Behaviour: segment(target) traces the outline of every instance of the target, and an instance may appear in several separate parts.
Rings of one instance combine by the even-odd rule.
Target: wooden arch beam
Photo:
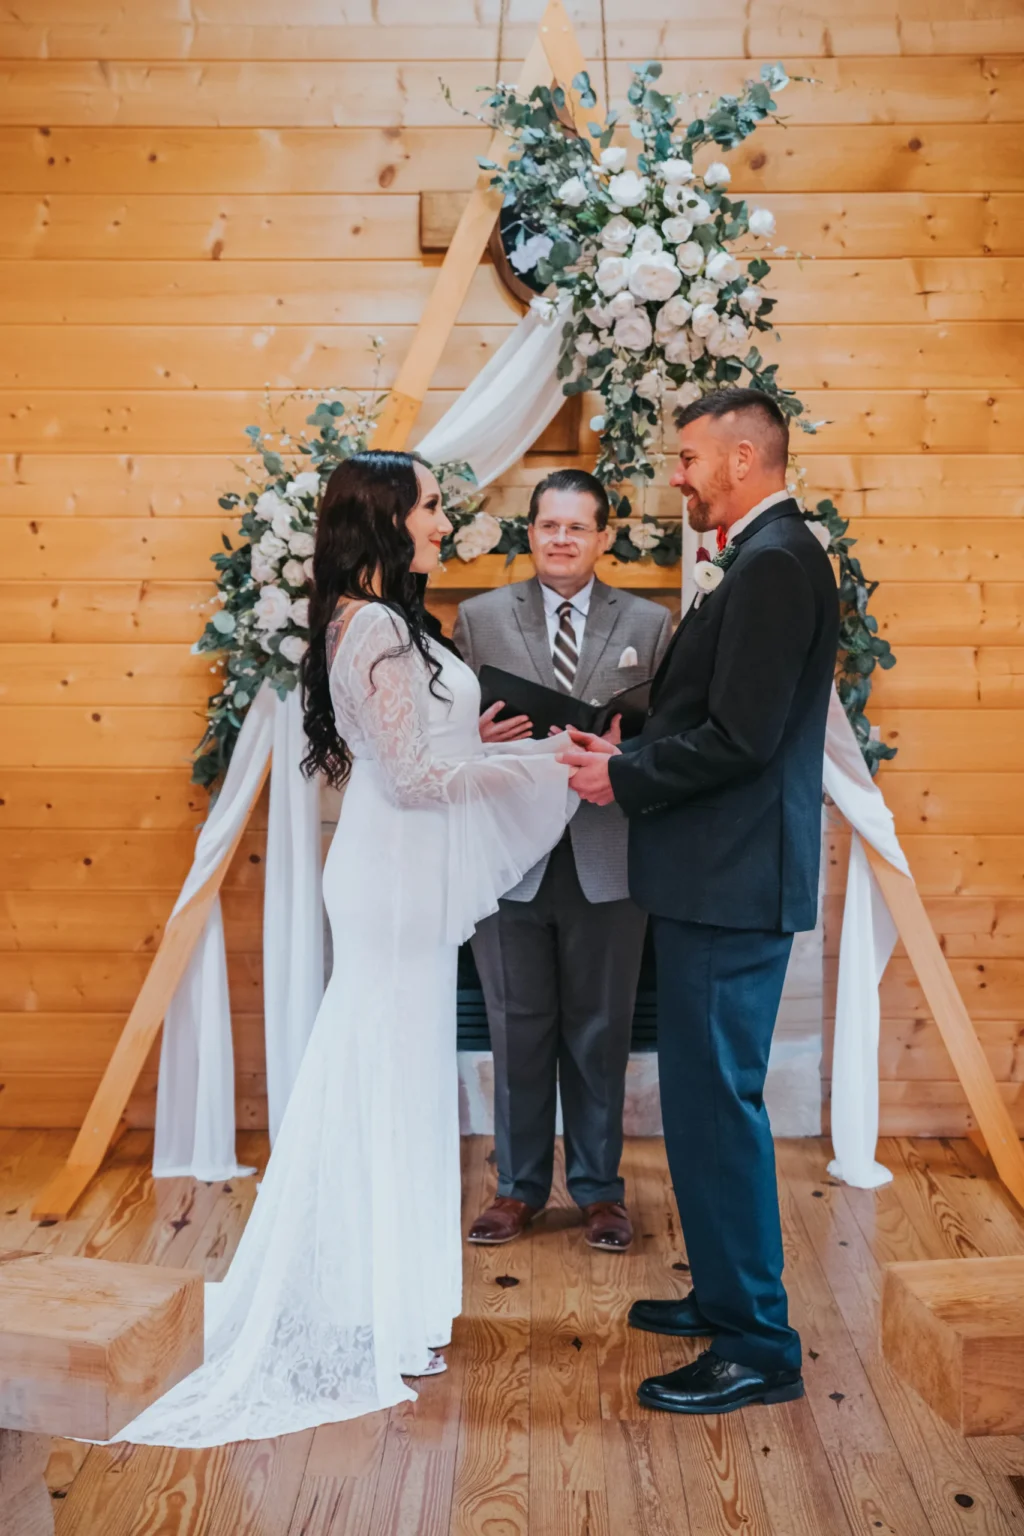
[[[376,426],[372,444],[375,449],[396,450],[404,449],[501,208],[501,194],[490,186],[492,172],[482,171],[461,217],[408,352]],[[588,123],[605,115],[601,101],[591,108],[583,108],[571,82],[587,65],[561,0],[549,0],[537,33],[520,73],[517,88],[519,95],[527,97],[538,86],[556,82],[564,88],[578,132],[589,143]],[[502,165],[508,160],[509,146],[504,134],[494,134],[486,157]]]

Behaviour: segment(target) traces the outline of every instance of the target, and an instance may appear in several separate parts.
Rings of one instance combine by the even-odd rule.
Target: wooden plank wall
[[[134,0],[0,0],[0,889],[0,1122],[75,1125],[145,972],[188,861],[203,802],[189,787],[187,762],[210,679],[206,663],[190,656],[221,521],[215,502],[267,384],[276,400],[295,387],[371,383],[368,335],[384,336],[391,377],[435,275],[417,244],[418,191],[468,187],[486,134],[443,104],[439,75],[465,106],[496,73],[497,0]],[[786,377],[832,425],[806,448],[812,485],[835,492],[855,521],[865,568],[883,583],[873,605],[901,660],[877,690],[872,714],[901,755],[882,779],[915,871],[1002,1082],[1024,1121],[1024,659],[1024,14],[1016,0],[607,0],[611,90],[621,96],[629,60],[662,57],[670,87],[728,89],[765,58],[820,81],[785,94],[786,126],[768,126],[731,159],[737,187],[774,207],[790,257],[775,268]],[[907,962],[896,959],[884,983],[884,1131],[952,1133],[966,1124],[961,1098]],[[259,1037],[261,837],[255,827],[230,877],[226,912],[244,1124],[264,1116]],[[516,311],[481,268],[423,418],[435,419],[503,336]],[[542,0],[511,0],[504,32],[507,77],[527,48]],[[597,0],[569,0],[589,57],[600,58]],[[831,891],[840,890],[844,850],[837,837]],[[837,895],[829,894],[830,949],[835,950]],[[134,1113],[151,1114],[151,1080]],[[514,504],[521,473],[500,494]],[[663,490],[649,504],[675,509]]]

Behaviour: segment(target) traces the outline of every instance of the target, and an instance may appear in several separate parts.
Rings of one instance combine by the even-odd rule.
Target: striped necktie
[[[555,638],[553,652],[553,663],[558,683],[567,693],[572,691],[579,660],[575,633],[572,621],[572,602],[565,601],[558,607],[559,625]]]

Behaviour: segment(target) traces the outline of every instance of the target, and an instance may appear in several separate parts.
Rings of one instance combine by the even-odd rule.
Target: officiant
[[[469,1241],[497,1245],[517,1238],[548,1201],[553,1171],[557,1086],[561,1094],[567,1186],[585,1216],[587,1241],[594,1247],[623,1251],[633,1238],[619,1168],[622,1147],[625,1080],[646,917],[627,895],[627,821],[616,805],[601,807],[583,804],[561,842],[500,902],[500,911],[479,925],[471,943],[486,1003],[493,1052],[497,1198],[472,1225]],[[612,540],[607,492],[594,476],[576,468],[548,474],[533,490],[527,519],[536,577],[472,597],[460,605],[453,638],[462,656],[476,671],[489,664],[595,704],[653,676],[670,637],[671,621],[664,607],[597,580],[595,567]],[[501,706],[492,706],[481,721],[485,740],[512,740],[531,735],[532,723],[524,716],[495,721]]]

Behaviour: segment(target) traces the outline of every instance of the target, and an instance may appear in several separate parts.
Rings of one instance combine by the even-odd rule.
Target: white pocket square
[[[638,664],[638,657],[636,649],[631,646],[627,646],[623,651],[620,657],[618,664],[619,669],[631,667],[636,667]]]

